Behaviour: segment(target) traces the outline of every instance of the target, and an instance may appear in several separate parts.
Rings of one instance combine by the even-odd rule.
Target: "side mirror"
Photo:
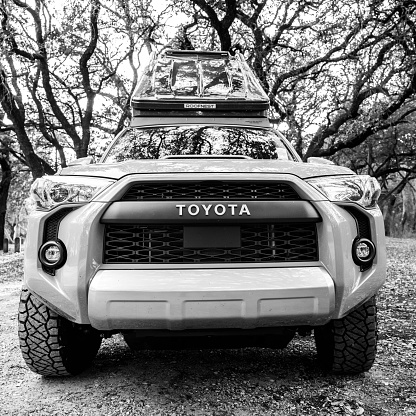
[[[326,159],[319,157],[310,157],[307,159],[307,163],[318,164],[335,165],[335,163],[327,159]]]
[[[90,156],[87,157],[79,158],[72,161],[67,165],[68,167],[75,166],[83,165],[87,165],[95,163],[94,161],[94,157]]]

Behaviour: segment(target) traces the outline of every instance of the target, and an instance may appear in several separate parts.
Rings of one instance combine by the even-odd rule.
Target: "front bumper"
[[[318,325],[344,316],[355,307],[375,294],[384,282],[386,265],[383,219],[379,209],[363,211],[354,204],[337,205],[325,200],[319,200],[307,184],[301,180],[288,175],[278,175],[279,180],[291,180],[304,200],[309,200],[322,219],[317,225],[319,260],[307,262],[208,264],[105,264],[103,257],[104,225],[102,221],[111,203],[117,200],[128,184],[137,180],[134,176],[125,178],[112,188],[113,193],[71,211],[59,224],[59,238],[66,246],[68,253],[67,263],[52,276],[45,273],[39,261],[38,252],[42,243],[45,221],[61,208],[47,213],[37,211],[30,216],[25,253],[25,286],[52,309],[73,322],[92,325],[100,329],[150,328],[154,329],[209,328],[247,328],[280,325]],[[370,269],[362,270],[352,260],[352,244],[357,235],[357,223],[347,209],[349,205],[357,208],[368,218],[372,239],[378,251]],[[258,176],[269,181],[270,176]]]
[[[235,328],[246,329],[265,327],[307,325],[318,325],[326,323],[335,306],[335,292],[333,280],[323,267],[293,267],[289,268],[268,268],[212,269],[198,270],[186,269],[165,271],[161,270],[102,270],[97,272],[89,288],[88,313],[92,326],[100,330],[153,329],[167,329],[171,330]]]

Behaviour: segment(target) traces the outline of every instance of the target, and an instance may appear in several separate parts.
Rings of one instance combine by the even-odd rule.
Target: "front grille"
[[[150,201],[167,200],[177,200],[181,201],[196,200],[215,200],[228,199],[237,201],[254,199],[259,200],[300,200],[299,196],[291,186],[285,183],[274,182],[270,181],[245,182],[237,181],[202,181],[198,182],[192,181],[172,182],[168,183],[158,182],[146,182],[138,183],[132,186],[121,199],[124,201],[133,201],[146,200]]]
[[[313,261],[318,260],[318,251],[317,234],[315,224],[303,223],[290,223],[286,224],[241,224],[241,248],[184,248],[184,227],[180,225],[139,225],[135,224],[127,225],[108,224],[105,228],[104,255],[104,263],[111,264],[143,264],[166,263],[232,263],[271,262],[288,262]]]

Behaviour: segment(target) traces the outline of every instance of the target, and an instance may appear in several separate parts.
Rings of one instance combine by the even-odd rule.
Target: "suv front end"
[[[43,375],[76,374],[88,365],[98,350],[102,337],[121,332],[130,347],[140,348],[179,339],[180,347],[218,345],[236,346],[253,345],[282,348],[299,332],[314,331],[319,358],[324,368],[341,373],[368,371],[374,361],[376,349],[375,295],[385,280],[385,252],[383,218],[376,204],[379,193],[378,182],[367,176],[358,176],[348,169],[336,166],[302,163],[289,143],[271,128],[263,114],[264,96],[254,94],[254,104],[245,102],[227,116],[226,107],[213,110],[213,103],[185,103],[188,113],[180,115],[176,107],[163,116],[163,102],[172,107],[172,98],[154,102],[148,97],[149,85],[146,77],[141,84],[147,95],[136,100],[136,114],[131,127],[118,136],[98,164],[75,166],[64,169],[56,176],[39,179],[31,189],[39,208],[30,217],[25,257],[25,281],[19,315],[19,330],[23,356],[31,369]],[[164,75],[169,64],[177,73],[197,57],[204,62],[225,61],[236,78],[238,69],[229,57],[182,51],[165,57],[163,63],[151,69]],[[34,321],[41,322],[33,333]]]

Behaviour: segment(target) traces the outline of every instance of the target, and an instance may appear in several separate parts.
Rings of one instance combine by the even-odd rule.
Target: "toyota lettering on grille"
[[[251,214],[247,205],[245,204],[200,204],[202,205],[192,204],[188,205],[184,204],[177,204],[175,208],[178,208],[179,216],[183,216],[184,212],[187,212],[190,216],[194,216],[203,215],[208,216],[211,214],[218,216],[222,216],[226,214],[226,213],[232,216],[250,216]]]

